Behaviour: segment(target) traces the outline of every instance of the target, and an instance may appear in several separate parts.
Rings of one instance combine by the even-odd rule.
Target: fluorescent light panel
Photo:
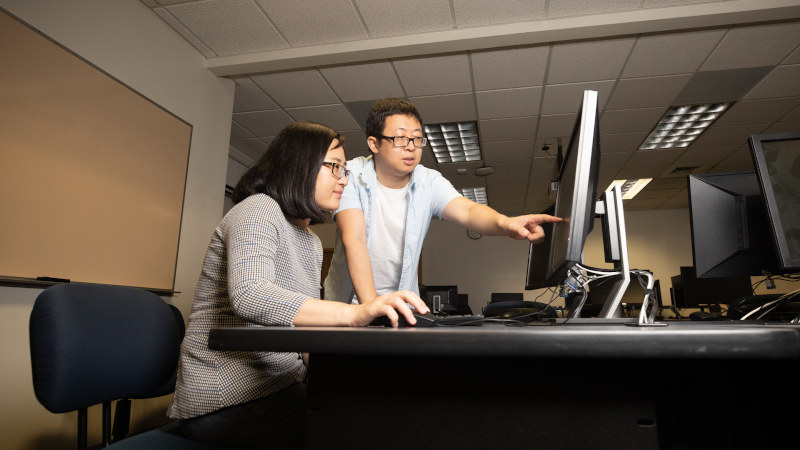
[[[459,122],[439,124],[430,124],[423,127],[430,146],[438,163],[478,161],[482,160],[478,134],[477,123],[473,121],[471,122]]]
[[[488,205],[488,200],[486,191],[486,187],[478,187],[474,188],[464,188],[460,189],[462,195],[467,198],[481,204]]]
[[[643,178],[641,179],[632,179],[614,180],[608,187],[606,191],[613,189],[617,185],[621,186],[622,200],[628,200],[634,198],[653,178]]]
[[[717,103],[712,104],[681,106],[671,107],[638,149],[645,150],[651,150],[687,147],[731,105],[731,103]]]

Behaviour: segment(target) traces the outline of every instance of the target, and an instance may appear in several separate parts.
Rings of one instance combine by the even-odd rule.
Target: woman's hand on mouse
[[[385,316],[391,321],[393,328],[398,326],[399,314],[402,314],[410,324],[415,324],[416,320],[409,305],[413,306],[419,313],[428,313],[429,309],[419,296],[412,292],[406,290],[403,290],[381,295],[370,301],[359,305],[355,307],[355,313],[351,322],[351,326],[367,326],[376,318]]]

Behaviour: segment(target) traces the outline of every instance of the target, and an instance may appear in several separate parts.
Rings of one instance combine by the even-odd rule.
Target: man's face
[[[368,144],[375,157],[376,168],[379,178],[383,182],[382,178],[407,178],[421,160],[422,147],[415,147],[411,141],[404,147],[395,147],[391,137],[400,136],[411,138],[424,136],[420,122],[412,116],[404,115],[393,115],[386,118],[383,135],[391,138],[388,139],[373,137],[368,137]]]

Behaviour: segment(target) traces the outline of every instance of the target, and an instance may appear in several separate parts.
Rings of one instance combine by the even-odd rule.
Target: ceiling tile
[[[777,133],[796,132],[800,131],[800,121],[796,122],[783,122],[774,124],[762,130],[761,134],[772,134]]]
[[[278,105],[261,89],[249,78],[238,78],[234,80],[236,84],[235,89],[233,112],[241,112],[256,111],[272,109],[277,109]]]
[[[479,121],[479,131],[482,142],[491,142],[515,140],[532,140],[536,134],[536,120],[532,117],[527,117],[523,118],[497,119],[483,120]]]
[[[634,152],[629,153],[602,153],[600,159],[602,168],[609,169],[613,168],[618,169],[624,167],[631,158]]]
[[[778,64],[800,45],[800,22],[745,26],[731,29],[700,69],[704,71],[751,67],[769,66]]]
[[[519,141],[495,142],[488,142],[482,145],[482,153],[487,164],[493,164],[499,161],[509,159],[514,160],[530,158],[534,151],[533,146],[533,142],[529,140],[521,140]]]
[[[323,2],[315,0],[258,0],[259,4],[264,10],[292,47],[351,41],[369,38],[358,14],[350,0],[327,0]],[[298,10],[302,10],[304,14],[297,14]]]
[[[630,153],[636,151],[645,139],[649,133],[649,130],[645,132],[613,134],[601,132],[600,141],[600,148],[603,155],[602,157],[605,158],[607,154],[616,153]]]
[[[562,145],[566,147],[573,130],[577,118],[577,114],[567,114],[540,116],[537,138],[542,139],[552,139],[562,138]]]
[[[365,133],[361,130],[346,130],[339,133],[345,138],[345,148],[347,159],[351,159],[358,156],[368,156],[372,154],[367,145]]]
[[[354,0],[357,7],[367,27],[369,33],[372,38],[404,35],[452,29],[454,25],[452,19],[449,0]]]
[[[643,36],[638,39],[622,73],[622,78],[628,78],[674,74],[683,74],[692,73],[697,70],[724,34],[724,30],[705,30],[692,32],[661,34]]]
[[[779,122],[800,122],[800,106],[798,106],[788,113],[779,119]],[[799,97],[795,97],[793,98],[797,98]]]
[[[297,121],[308,121],[323,124],[338,131],[351,130],[358,130],[360,127],[342,104],[336,105],[330,105],[309,107],[291,108],[287,108],[286,112]]]
[[[745,100],[736,103],[732,106],[720,117],[715,121],[715,126],[722,126],[741,125],[763,123],[771,123],[778,120],[800,104],[800,97],[791,97],[787,98],[768,99],[758,100]]]
[[[284,128],[295,121],[283,111],[279,110],[273,110],[269,111],[233,113],[233,120],[259,138],[274,136]]]
[[[339,103],[339,100],[317,70],[303,70],[299,71],[286,72],[253,76],[252,80],[266,92],[281,106],[286,108],[295,107],[321,105]]]
[[[788,96],[800,96],[800,68],[800,64],[794,65],[780,66],[776,68],[770,73],[751,91],[743,98],[747,99],[752,99]]]
[[[529,173],[532,158],[529,155],[527,158],[513,159],[497,159],[490,163],[487,160],[486,165],[493,167],[495,171],[495,175],[516,174],[522,173],[527,174]]]
[[[172,28],[186,40],[206,58],[216,56],[213,50],[209,48],[189,30],[165,8],[161,7],[157,7],[152,10]]]
[[[538,114],[541,100],[542,87],[532,87],[530,88],[504,89],[505,90],[482,91],[477,92],[476,96],[478,108],[478,117],[481,119],[490,119],[529,116],[534,116]]]
[[[716,126],[712,126],[703,133],[693,142],[692,146],[703,147],[728,146],[731,145],[743,145],[747,143],[748,137],[752,134],[759,134],[766,126],[762,124],[760,125],[751,125],[729,126],[724,127]]]
[[[260,9],[250,0],[211,0],[207,1],[179,4],[166,7],[171,13],[209,48],[220,56],[280,49],[288,47],[283,39],[266,18]]]
[[[663,169],[671,164],[686,151],[684,149],[667,149],[663,150],[653,150],[647,151],[639,150],[633,153],[627,162],[626,167],[658,166]]]
[[[625,38],[596,41],[554,45],[552,49],[547,80],[547,84],[559,84],[617,79],[629,55],[634,42],[634,38]]]
[[[455,94],[420,97],[414,97],[409,99],[417,108],[424,122],[429,124],[468,121],[475,121],[476,117],[474,96],[471,93],[467,94]]]
[[[643,132],[649,133],[664,114],[667,108],[659,107],[657,108],[652,108],[628,110],[605,111],[602,115],[599,126],[602,133],[608,133],[613,134]]]
[[[532,174],[538,178],[544,175],[547,176],[546,181],[548,183],[550,179],[549,176],[555,173],[557,168],[557,157],[553,156],[549,156],[545,157],[534,157],[533,163],[531,169]]]
[[[579,83],[572,84],[548,85],[545,89],[541,112],[542,115],[550,115],[572,113],[578,113],[582,100],[584,90],[593,90],[598,92],[598,108],[602,110],[615,83],[614,81],[597,81],[593,82]]]
[[[403,97],[404,94],[391,64],[387,62],[378,62],[335,67],[321,69],[322,74],[341,99],[346,102],[373,100],[389,97]]]
[[[452,0],[457,28],[493,25],[507,23],[539,20],[545,18],[545,0],[507,0],[500,2],[488,2],[484,0]]]
[[[750,149],[745,146],[736,151],[712,169],[713,172],[747,171],[754,171],[754,166]]]
[[[548,59],[549,47],[527,47],[511,49],[475,52],[471,54],[472,67],[475,90],[485,90],[535,86],[542,86]]]
[[[267,148],[267,144],[263,141],[257,138],[248,138],[246,139],[237,139],[231,141],[231,145],[236,149],[243,153],[246,156],[251,159],[252,163],[255,163],[261,156]]]
[[[234,121],[231,121],[231,140],[245,139],[256,138],[254,135],[238,124]]]
[[[703,147],[692,145],[674,162],[678,166],[690,166],[712,164],[725,159],[738,149],[741,145],[735,145],[708,147]]]
[[[683,89],[674,99],[674,105],[688,105],[706,103],[724,102],[738,100],[760,82],[770,71],[771,67],[748,68],[701,72],[694,74]]]
[[[604,110],[645,108],[672,104],[673,99],[684,87],[691,77],[690,75],[680,75],[676,76],[622,79],[618,82]]]
[[[468,56],[465,54],[425,58],[406,59],[394,61],[394,65],[401,82],[408,96],[419,96],[471,92],[472,88],[472,80],[470,76]]]
[[[583,0],[550,0],[549,4],[548,17],[551,18],[574,16],[591,15],[623,11],[635,10],[640,8],[642,0],[605,0],[601,1]]]

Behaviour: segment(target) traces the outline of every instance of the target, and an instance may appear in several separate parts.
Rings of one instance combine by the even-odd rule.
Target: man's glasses
[[[337,163],[331,162],[323,162],[322,165],[329,166],[331,167],[331,173],[336,179],[340,179],[345,176],[349,177],[350,171],[343,166]]]
[[[411,138],[404,136],[391,136],[377,135],[376,137],[393,141],[394,147],[400,147],[402,148],[407,147],[410,141],[413,142],[414,147],[422,147],[426,146],[427,142],[427,138],[421,137],[415,137]]]

